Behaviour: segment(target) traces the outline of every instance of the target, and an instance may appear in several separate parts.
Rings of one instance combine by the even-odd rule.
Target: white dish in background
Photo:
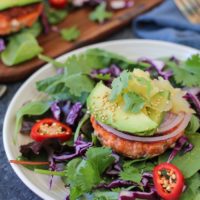
[[[175,44],[157,41],[147,40],[123,40],[119,41],[114,41],[96,44],[92,45],[73,51],[62,56],[56,60],[63,62],[69,55],[80,53],[90,48],[102,48],[106,50],[120,54],[130,59],[135,60],[140,57],[147,57],[154,58],[175,56],[179,59],[184,59],[188,58],[191,54],[199,53],[199,51],[188,47]],[[13,98],[7,110],[4,122],[3,129],[3,139],[4,145],[8,160],[15,159],[19,154],[19,145],[28,143],[31,140],[26,136],[19,134],[18,139],[18,145],[14,145],[11,139],[14,133],[15,119],[15,115],[18,109],[26,102],[30,100],[36,99],[39,94],[36,90],[35,86],[35,82],[55,74],[55,70],[50,63],[48,64],[33,74],[20,88]],[[28,187],[39,196],[43,199],[48,200],[64,200],[68,191],[64,187],[64,185],[60,179],[57,179],[51,190],[49,190],[48,177],[49,176],[37,174],[19,165],[11,164],[15,172],[18,176],[24,183]]]

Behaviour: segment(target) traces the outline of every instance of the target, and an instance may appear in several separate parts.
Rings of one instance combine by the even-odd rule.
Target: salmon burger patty
[[[163,141],[155,142],[145,142],[131,141],[121,138],[106,130],[96,122],[95,118],[92,115],[91,120],[91,122],[96,134],[103,146],[109,147],[114,150],[114,151],[127,157],[134,158],[150,157],[154,157],[163,153],[169,148],[172,148],[175,144],[175,143],[184,133],[184,131],[181,131],[180,133],[173,137],[169,139]]]
[[[7,35],[11,33],[16,32],[20,30],[25,27],[30,27],[36,22],[43,10],[43,4],[41,3],[37,3],[29,5],[18,7],[10,8],[6,10],[0,12],[0,35]]]

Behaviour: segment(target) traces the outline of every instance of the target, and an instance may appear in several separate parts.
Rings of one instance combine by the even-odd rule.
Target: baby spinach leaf
[[[199,195],[200,195],[200,175],[198,172],[196,173],[191,177],[187,179],[186,180],[186,189],[182,194],[180,200],[186,200],[191,199],[195,200],[195,199],[197,200]]]
[[[189,124],[186,129],[186,134],[189,134],[197,132],[200,127],[200,123],[199,118],[194,115],[193,114]]]
[[[32,34],[28,33],[22,33],[19,33],[12,37],[10,37],[8,45],[5,51],[2,52],[1,57],[2,60],[5,65],[10,66],[18,64],[27,60],[31,59],[39,54],[42,50],[37,41]]]
[[[182,172],[185,178],[189,178],[195,174],[200,168],[199,156],[200,154],[200,134],[190,134],[188,135],[189,141],[193,144],[194,148],[191,151],[186,153],[182,155],[181,153],[177,154],[175,158],[172,160],[172,164],[176,165]],[[160,156],[159,157],[159,163],[166,162],[168,158],[170,152],[166,152],[166,153]]]
[[[22,122],[23,116],[28,115],[41,115],[43,114],[49,109],[50,105],[48,102],[35,101],[37,102],[30,102],[26,104],[19,109],[16,114],[16,122],[15,129],[14,142],[15,144],[17,140],[17,136],[21,126]]]

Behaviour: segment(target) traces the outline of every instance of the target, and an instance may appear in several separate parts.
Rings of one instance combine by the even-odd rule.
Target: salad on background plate
[[[79,199],[112,200],[155,199],[175,200],[200,199],[200,162],[199,158],[200,152],[200,135],[199,131],[200,107],[200,54],[194,54],[186,60],[179,60],[175,57],[152,59],[145,57],[132,61],[120,55],[97,48],[93,48],[79,54],[68,57],[66,61],[62,63],[40,54],[40,59],[50,62],[56,69],[56,75],[37,82],[36,87],[38,91],[42,93],[44,97],[38,97],[37,101],[30,101],[23,105],[16,114],[16,123],[14,140],[16,144],[18,134],[25,134],[33,141],[19,147],[21,155],[14,160],[10,160],[11,163],[20,164],[36,173],[50,175],[49,187],[53,190],[55,176],[61,177],[64,185],[69,189],[69,193],[66,192],[66,199],[74,200]]]
[[[43,47],[38,43],[38,36],[48,34],[51,32],[56,32],[64,41],[71,42],[77,40],[82,33],[76,23],[71,26],[59,28],[57,25],[64,21],[67,17],[69,13],[75,13],[76,9],[89,8],[88,20],[101,24],[108,20],[110,20],[114,11],[127,8],[132,7],[134,3],[132,0],[112,0],[108,1],[104,0],[0,0],[0,60],[5,66],[12,67],[16,65],[32,59],[37,56],[43,51]]]

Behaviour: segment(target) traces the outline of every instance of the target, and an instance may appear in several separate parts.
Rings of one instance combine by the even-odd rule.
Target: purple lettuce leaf
[[[30,158],[35,155],[39,155],[40,153],[44,151],[49,155],[49,153],[54,152],[62,152],[63,148],[63,147],[60,142],[56,139],[47,139],[40,142],[32,142],[28,144],[20,146],[20,151],[23,157]]]
[[[30,134],[32,128],[35,123],[35,122],[31,120],[26,120],[25,118],[22,122],[21,129],[20,128],[20,133],[25,134]]]
[[[81,139],[81,137],[78,137],[78,138],[75,143],[74,146],[74,148],[73,153],[69,152],[65,152],[61,154],[57,155],[54,155],[53,158],[57,161],[67,161],[77,157],[85,155],[86,150],[92,146],[92,142],[86,142]]]

